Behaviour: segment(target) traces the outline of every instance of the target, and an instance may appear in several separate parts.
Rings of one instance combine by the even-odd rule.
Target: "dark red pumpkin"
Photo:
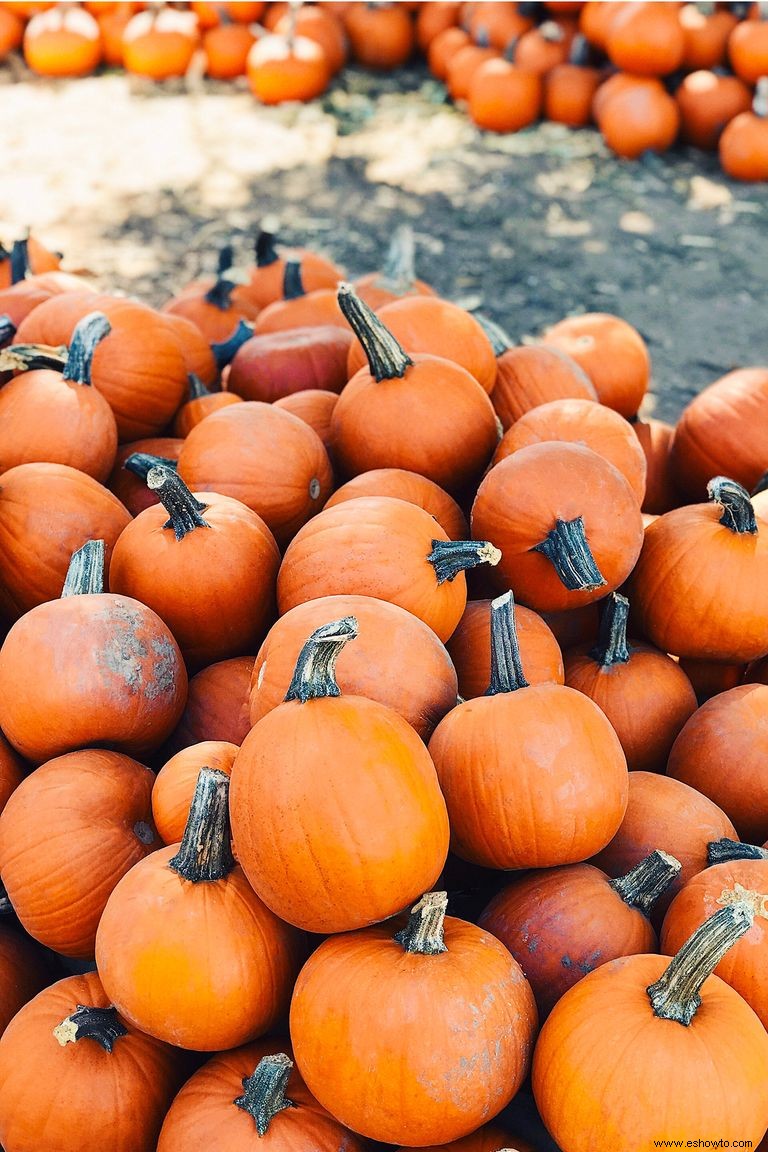
[[[227,386],[246,400],[271,402],[298,391],[317,388],[339,393],[347,382],[347,359],[353,336],[348,329],[327,325],[304,327],[256,335],[241,345],[231,363]]]

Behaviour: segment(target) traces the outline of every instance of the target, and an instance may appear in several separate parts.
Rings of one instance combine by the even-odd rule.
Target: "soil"
[[[0,66],[4,175],[0,192],[2,235],[28,226],[66,255],[65,268],[91,271],[100,285],[134,294],[157,305],[201,271],[213,271],[217,245],[231,238],[240,263],[247,264],[258,226],[277,227],[284,242],[318,247],[354,275],[379,266],[395,224],[407,218],[416,230],[418,274],[450,299],[486,312],[518,340],[533,337],[568,313],[605,310],[624,316],[643,333],[653,357],[653,387],[642,411],[673,420],[690,397],[727,370],[768,360],[762,308],[768,253],[768,187],[729,182],[714,157],[689,148],[634,163],[618,160],[605,149],[597,132],[544,124],[510,137],[480,133],[420,66],[385,77],[350,68],[320,103],[269,109],[256,105],[245,86],[210,83],[196,74],[156,87],[115,72],[79,81],[42,82],[16,64]]]

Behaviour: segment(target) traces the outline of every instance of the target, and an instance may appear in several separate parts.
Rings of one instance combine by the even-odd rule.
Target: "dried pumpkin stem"
[[[610,881],[610,887],[614,889],[626,904],[636,908],[647,916],[655,902],[669,886],[680,872],[682,865],[675,857],[660,850],[655,850],[623,876]]]
[[[307,295],[303,284],[300,260],[294,259],[287,259],[285,263],[283,282],[283,296],[285,300],[291,300]]]
[[[447,891],[427,892],[411,910],[407,925],[392,938],[403,947],[405,951],[412,954],[435,955],[448,951],[444,941],[444,919],[447,907]]]
[[[732,840],[727,838],[722,838],[717,841],[710,842],[707,847],[707,857],[708,865],[712,866],[720,863],[744,860],[768,860],[768,850],[759,846]]]
[[[92,540],[87,542],[72,554],[61,595],[61,598],[77,595],[101,594],[104,590],[105,542],[101,540]]]
[[[390,379],[402,378],[413,363],[393,334],[388,330],[373,310],[358,297],[352,285],[343,281],[338,287],[338,302],[341,310],[361,344],[367,358],[371,374],[377,382]]]
[[[199,773],[184,833],[176,855],[169,862],[169,866],[181,877],[193,883],[222,880],[231,872],[235,864],[231,849],[231,838],[228,803],[229,777],[219,770],[203,766]]]
[[[115,1041],[119,1038],[128,1034],[128,1029],[119,1018],[115,1007],[100,1008],[78,1005],[76,1011],[53,1029],[53,1035],[61,1046],[85,1039],[93,1039],[108,1053],[112,1052]]]
[[[660,978],[646,989],[655,1015],[661,1018],[675,1021],[686,1026],[690,1025],[701,1003],[700,988],[725,954],[752,926],[755,911],[747,902],[739,901],[722,908],[701,925],[678,951]]]
[[[205,294],[205,301],[223,311],[228,310],[231,306],[231,295],[236,283],[226,277],[226,273],[233,267],[234,254],[232,246],[228,244],[220,248],[217,264],[217,275],[215,283]]]
[[[253,1118],[259,1137],[266,1135],[272,1120],[279,1112],[296,1106],[285,1094],[293,1063],[287,1055],[280,1053],[263,1057],[251,1076],[243,1079],[242,1083],[244,1094],[233,1101],[236,1106],[249,1114]]]
[[[63,372],[63,379],[83,385],[90,385],[93,355],[98,345],[111,331],[111,325],[105,314],[98,312],[92,312],[80,320],[74,330]]]
[[[415,241],[412,227],[406,223],[398,226],[393,234],[381,274],[375,281],[377,286],[399,296],[407,294],[413,287],[415,279]]]
[[[598,642],[590,651],[590,657],[602,667],[610,667],[618,663],[625,663],[630,660],[631,650],[627,640],[627,623],[630,605],[626,597],[614,591],[606,600],[600,623]]]
[[[272,233],[267,231],[261,230],[257,236],[255,247],[256,264],[258,268],[266,267],[277,262],[280,258],[276,248],[276,243],[277,237]]]
[[[241,346],[254,336],[254,327],[240,318],[234,331],[226,340],[210,345],[217,366],[220,370],[231,363]]]
[[[501,561],[501,551],[488,541],[452,541],[432,540],[432,550],[426,558],[434,569],[438,585],[454,580],[459,573],[485,563],[495,566]]]
[[[195,373],[189,373],[187,378],[188,382],[188,392],[189,400],[199,399],[212,394],[203,381]]]
[[[491,343],[495,357],[499,357],[513,347],[513,341],[500,325],[481,312],[474,312],[473,315],[482,328]]]
[[[132,453],[124,462],[122,467],[146,482],[150,470],[154,467],[177,468],[177,460],[146,453]]]
[[[583,518],[580,516],[570,521],[558,519],[555,526],[548,534],[545,540],[535,546],[530,550],[542,553],[552,564],[565,588],[572,591],[597,589],[607,583],[599,569],[590,549],[585,532]]]
[[[493,600],[491,606],[491,672],[490,685],[485,695],[491,695],[518,690],[530,686],[523,671],[516,629],[513,593],[509,591],[503,595]]]
[[[719,475],[708,482],[707,489],[709,499],[720,506],[723,513],[719,522],[733,532],[739,534],[756,534],[758,529],[754,510],[747,490],[735,481]]]
[[[354,616],[347,616],[319,627],[310,636],[301,649],[289,687],[284,701],[296,700],[303,704],[312,699],[339,696],[341,692],[335,678],[335,667],[338,656],[344,646],[358,635],[358,622]]]
[[[25,279],[30,269],[28,251],[28,243],[27,239],[23,239],[14,241],[11,252],[11,281],[12,285],[19,283]]]
[[[62,371],[66,362],[68,351],[66,346],[50,346],[38,344],[17,344],[6,347],[0,351],[0,371],[27,371],[35,369],[47,368],[55,371]]]
[[[195,498],[177,472],[170,468],[156,466],[149,469],[146,479],[147,486],[156,493],[169,515],[168,521],[163,525],[163,529],[172,529],[177,540],[181,540],[192,531],[198,528],[208,528],[212,526],[201,516],[208,506]]]
[[[7,314],[0,314],[0,347],[10,342],[15,334],[17,328]]]

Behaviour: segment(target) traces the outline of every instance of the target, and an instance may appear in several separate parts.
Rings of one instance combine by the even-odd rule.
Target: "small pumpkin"
[[[179,409],[174,419],[172,431],[181,440],[206,417],[221,409],[242,401],[243,398],[230,391],[211,392],[200,379],[193,374],[189,375],[189,398]]]
[[[317,389],[310,389],[292,393],[273,402],[274,406],[299,418],[311,428],[319,437],[330,457],[332,449],[332,423],[333,413],[338,400],[338,394],[332,391]]]
[[[748,112],[751,106],[751,90],[738,77],[706,70],[700,70],[686,75],[674,93],[681,113],[681,137],[685,142],[707,150],[715,150],[725,128],[734,117],[743,112]]]
[[[502,133],[518,131],[535,122],[541,114],[543,97],[542,81],[539,75],[503,58],[491,57],[481,63],[472,76],[467,93],[469,117],[481,129]]]
[[[680,66],[689,72],[704,69],[710,69],[722,64],[726,54],[729,38],[738,21],[736,14],[724,7],[711,3],[685,3],[679,11],[678,17],[683,33],[683,56]]]
[[[543,109],[546,118],[573,128],[586,126],[591,122],[593,98],[603,78],[601,71],[589,63],[590,57],[589,46],[583,35],[574,38],[570,46],[568,60],[550,69],[545,75]]]
[[[434,482],[415,472],[397,468],[381,468],[363,472],[337,489],[326,504],[326,508],[334,507],[348,500],[366,496],[390,496],[412,503],[430,513],[451,540],[467,539],[468,525],[464,514],[456,501]]]
[[[751,111],[742,111],[727,124],[719,140],[719,154],[722,167],[733,178],[745,181],[768,181],[768,77],[764,76],[758,80]]]
[[[32,71],[42,76],[63,77],[79,77],[88,75],[100,64],[102,54],[99,24],[92,15],[80,7],[56,5],[32,16],[24,31],[23,48],[25,61]]]
[[[490,61],[498,59],[500,55],[499,51],[488,44],[483,36],[476,42],[471,40],[466,44],[450,55],[446,67],[445,83],[451,99],[455,101],[463,101],[468,99],[475,78],[480,68]]]
[[[246,75],[247,59],[256,39],[250,28],[245,24],[238,22],[222,23],[203,32],[202,45],[206,62],[206,75],[214,79],[227,80]]]
[[[229,277],[234,257],[232,246],[226,243],[219,251],[216,276],[193,281],[163,306],[162,312],[188,317],[200,330],[209,344],[225,341],[237,327],[239,320],[254,320],[258,313],[258,308],[254,307],[236,283]],[[241,26],[239,31],[248,31]]]
[[[327,56],[322,47],[313,39],[300,35],[266,34],[253,44],[246,61],[246,75],[253,95],[263,104],[272,105],[288,101],[310,101],[322,94],[328,86],[331,78],[331,70]]]
[[[489,687],[491,663],[492,601],[487,599],[469,600],[458,626],[448,642],[447,647],[457,672],[460,698],[467,700],[485,695]],[[563,658],[558,644],[550,628],[538,614],[520,605],[515,605],[515,627],[523,674],[529,684],[564,682]]]
[[[482,2],[463,5],[464,21],[473,39],[477,41],[486,40],[488,44],[500,51],[505,51],[511,43],[533,27],[533,21],[529,13],[525,15],[518,3],[501,2],[481,0]]]
[[[512,59],[516,66],[524,71],[543,77],[556,67],[566,63],[569,53],[571,38],[561,24],[553,20],[547,20],[521,35],[514,48]]]
[[[24,32],[24,23],[18,15],[4,7],[0,11],[0,61],[5,60],[9,54],[19,48],[22,44]]]
[[[277,248],[278,236],[262,229],[258,232],[255,243],[256,264],[250,268],[250,279],[243,287],[243,292],[259,310],[282,298],[285,280],[286,262],[289,258],[300,261],[302,282],[307,293],[322,288],[334,288],[343,275],[342,271],[327,258],[306,249],[291,249],[282,257]]]
[[[204,766],[229,775],[239,746],[225,741],[206,740],[183,749],[166,761],[155,778],[151,797],[153,820],[159,836],[165,845],[181,843],[200,771]]]
[[[454,0],[435,0],[435,2],[427,5],[421,4],[416,15],[415,30],[417,46],[422,53],[426,54],[431,43],[435,37],[447,29],[457,26],[460,12],[462,5]]]
[[[279,16],[270,30],[278,35],[294,34],[315,41],[322,49],[332,75],[336,74],[345,64],[348,53],[348,37],[343,20],[336,15],[333,9],[301,4],[293,14],[290,10]]]
[[[685,55],[686,40],[680,20],[678,6],[674,4],[645,3],[624,4],[610,21],[605,43],[605,50],[611,62],[619,69],[640,76],[663,76],[673,72],[681,66]]]
[[[635,417],[647,389],[650,375],[650,358],[646,344],[639,332],[623,319],[607,313],[587,313],[563,320],[548,329],[542,338],[546,346],[558,348],[577,362],[591,379],[601,403],[628,418]]]
[[[646,480],[645,493],[641,507],[644,513],[659,515],[685,502],[673,477],[670,452],[674,429],[672,425],[654,418],[633,421],[631,426],[640,443],[646,458]]]
[[[450,60],[460,49],[464,48],[472,43],[472,39],[468,31],[460,27],[453,26],[440,31],[431,41],[427,50],[427,59],[429,70],[437,80],[446,81]]]
[[[176,437],[158,437],[129,442],[118,447],[113,468],[107,481],[107,486],[128,510],[132,516],[159,502],[159,496],[145,485],[146,476],[150,467],[159,463],[172,468],[176,463],[184,440]]]
[[[302,327],[323,326],[333,326],[346,327],[346,321],[339,308],[335,289],[321,288],[308,292],[304,286],[300,261],[289,258],[286,262],[282,298],[268,305],[259,313],[254,325],[255,334],[260,335]]]
[[[180,721],[166,743],[169,751],[177,751],[205,740],[223,741],[239,746],[250,728],[248,697],[254,656],[236,657],[209,665],[190,678],[187,699]]]
[[[163,6],[155,10],[140,11],[127,23],[122,35],[123,55],[123,65],[128,72],[157,81],[184,75],[189,67],[198,44],[199,36],[197,19],[194,14]]]
[[[632,77],[622,90],[601,104],[599,114],[595,111],[595,117],[606,144],[620,157],[627,159],[637,159],[645,152],[665,152],[675,143],[680,127],[680,111],[674,98],[668,94],[661,82],[653,77]]]
[[[746,19],[739,21],[733,28],[728,39],[727,54],[733,71],[747,84],[756,85],[760,79],[768,74],[768,21],[764,7],[758,3],[752,7]]]
[[[349,40],[352,57],[363,67],[376,70],[389,71],[402,66],[412,54],[415,41],[413,21],[406,5],[395,3],[368,2],[353,4],[344,15],[344,24]]]

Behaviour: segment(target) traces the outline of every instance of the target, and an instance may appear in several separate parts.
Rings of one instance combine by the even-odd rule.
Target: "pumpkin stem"
[[[101,1008],[78,1005],[76,1011],[53,1029],[53,1035],[61,1046],[84,1039],[93,1039],[108,1053],[112,1052],[115,1040],[128,1034],[128,1029],[119,1018],[115,1007]]]
[[[205,301],[224,311],[231,307],[231,295],[236,283],[226,277],[226,272],[232,268],[234,257],[234,252],[232,246],[227,244],[220,249],[218,256],[216,281],[205,294]]]
[[[243,1079],[242,1083],[244,1094],[234,1100],[235,1106],[245,1111],[253,1118],[259,1136],[265,1136],[272,1120],[280,1111],[297,1106],[284,1096],[293,1063],[287,1055],[280,1053],[263,1057],[251,1076]]]
[[[710,842],[707,847],[707,855],[708,867],[721,863],[743,860],[768,860],[768,850],[759,846],[732,840],[727,838],[722,838],[717,841]]]
[[[101,312],[92,312],[80,320],[74,329],[63,371],[63,379],[77,384],[91,385],[92,359],[97,346],[103,338],[111,332],[111,325],[107,317]]]
[[[513,691],[530,686],[523,671],[516,629],[513,592],[509,591],[491,602],[491,674],[490,685],[485,695],[492,695]]]
[[[10,342],[15,334],[17,328],[7,314],[0,314],[0,348]]]
[[[704,922],[682,946],[659,979],[646,989],[655,1015],[664,1019],[673,1020],[686,1026],[690,1025],[701,1003],[699,992],[703,983],[712,973],[723,956],[752,926],[754,911],[751,905],[744,901],[737,901],[721,909]]]
[[[211,527],[200,514],[209,507],[195,498],[175,470],[160,466],[150,468],[146,478],[147,486],[158,495],[161,502],[169,514],[169,520],[163,525],[163,529],[173,529],[176,540],[181,540],[194,529]]]
[[[219,770],[203,767],[199,773],[184,833],[177,852],[168,865],[181,877],[193,883],[222,880],[231,872],[236,864],[231,850],[231,838],[228,803],[229,777]]]
[[[0,880],[0,916],[7,915],[13,913],[13,908],[2,880]]]
[[[254,327],[241,318],[232,334],[224,341],[211,344],[211,348],[217,367],[221,370],[230,363],[241,346],[254,336]]]
[[[591,46],[586,37],[582,34],[577,34],[573,39],[569,51],[569,63],[581,67],[585,67],[589,64],[591,56]]]
[[[588,655],[602,667],[610,667],[618,663],[627,663],[631,658],[631,649],[627,640],[627,621],[629,613],[629,600],[615,591],[606,600],[600,623],[598,641]]]
[[[495,567],[501,560],[501,551],[488,541],[452,541],[432,540],[432,552],[427,557],[427,561],[432,564],[439,585],[447,581],[453,581],[460,572],[473,568],[483,563],[487,563]]]
[[[756,534],[758,530],[754,509],[751,503],[747,490],[735,481],[722,476],[718,476],[710,480],[707,486],[707,492],[710,500],[718,504],[723,512],[719,522],[733,532],[740,534]]]
[[[675,857],[660,850],[655,850],[623,876],[610,881],[610,885],[618,894],[626,904],[636,908],[648,917],[653,905],[669,886],[681,870],[682,865]]]
[[[482,312],[473,312],[472,314],[483,329],[491,343],[495,357],[499,357],[513,347],[513,342],[511,338],[502,327]]]
[[[66,346],[51,346],[32,344],[17,344],[1,349],[0,354],[0,371],[20,371],[24,372],[34,369],[45,368],[62,372],[66,362],[68,351]]]
[[[447,891],[436,891],[425,894],[411,910],[407,925],[392,938],[402,946],[408,954],[436,955],[448,950],[444,942],[444,919],[447,907]]]
[[[145,453],[132,453],[124,462],[122,467],[146,482],[149,471],[154,467],[163,467],[177,469],[177,461],[167,458]]]
[[[302,279],[300,259],[286,259],[283,280],[283,296],[285,300],[289,300],[296,299],[306,294]]]
[[[415,243],[413,230],[410,224],[405,223],[398,226],[393,235],[380,275],[376,281],[376,285],[399,296],[407,294],[412,288],[415,280]]]
[[[26,238],[13,242],[11,253],[11,284],[16,284],[24,280],[30,270],[28,251],[28,241]]]
[[[597,589],[607,583],[597,565],[589,547],[584,527],[583,517],[579,516],[569,522],[557,518],[556,525],[548,534],[545,540],[535,546],[530,550],[542,553],[552,564],[565,588],[572,591]]]
[[[72,554],[60,598],[77,595],[101,594],[104,590],[105,542],[101,539],[88,541]]]
[[[258,268],[266,267],[277,262],[280,258],[275,245],[277,237],[273,233],[262,230],[258,234],[256,239],[255,248],[256,264]]]
[[[342,695],[335,677],[335,667],[338,656],[344,646],[358,635],[358,622],[354,616],[347,616],[315,629],[301,649],[284,701],[296,700],[303,704],[312,699]]]
[[[189,373],[187,378],[188,382],[188,399],[191,400],[202,398],[213,393],[209,390],[201,379],[195,373]]]
[[[768,118],[768,77],[762,76],[757,81],[752,107],[755,114],[761,118]]]
[[[341,310],[361,344],[368,361],[371,375],[377,382],[397,378],[402,378],[413,363],[393,334],[388,330],[375,313],[357,296],[352,285],[343,281],[338,287],[338,302]]]

